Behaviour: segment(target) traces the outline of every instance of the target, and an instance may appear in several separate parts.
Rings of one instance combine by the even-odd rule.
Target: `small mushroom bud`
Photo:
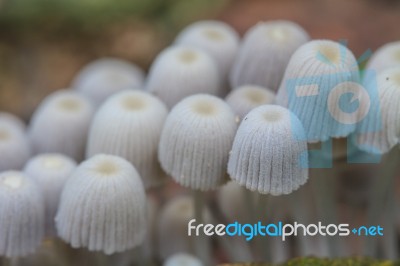
[[[203,263],[197,258],[189,254],[182,253],[178,253],[169,257],[163,265],[164,266],[203,266]]]
[[[133,248],[143,243],[146,233],[146,198],[144,189],[141,179],[134,167],[126,160],[116,156],[99,154],[80,164],[66,183],[62,193],[58,212],[56,216],[56,226],[60,237],[74,248],[86,247],[91,251],[101,251],[107,254],[111,254]]]
[[[75,169],[76,167],[76,163],[68,157],[61,154],[40,154],[30,159],[24,168],[24,172],[35,181],[42,193],[45,204],[45,231],[46,236],[55,236],[56,234],[54,219],[56,214],[59,203],[61,193],[65,183]]]
[[[305,184],[308,178],[308,168],[307,144],[304,129],[299,120],[288,110],[280,106],[272,105],[265,105],[253,109],[244,119],[240,125],[235,138],[229,160],[228,167],[228,172],[232,179],[236,180],[240,184],[250,190],[265,194],[270,194],[276,196],[284,194],[289,194],[300,187],[301,185]]]
[[[170,47],[161,52],[155,60],[150,70],[146,86],[147,90],[153,93],[166,103],[169,109],[184,98],[191,95],[201,93],[205,93],[217,95],[220,88],[220,76],[215,62],[208,54],[197,48],[189,47]]]
[[[168,116],[163,129],[159,146],[159,160],[163,169],[178,183],[182,186],[204,191],[215,189],[226,182],[226,168],[230,150],[237,127],[235,116],[232,110],[223,100],[211,95],[200,94],[188,97],[180,102],[174,107]]]
[[[277,91],[285,70],[290,58],[296,49],[309,40],[308,34],[297,24],[289,21],[277,20],[278,21],[261,22],[249,29],[245,35],[241,45],[237,56],[230,74],[230,81],[231,87],[237,87],[249,84],[257,85]]]
[[[394,67],[396,66],[400,66],[400,41],[395,41],[397,42],[391,42],[384,45],[377,50],[375,52],[370,59],[367,65],[367,69],[375,70],[378,73],[388,68]]]
[[[192,232],[190,237],[188,234],[188,222],[195,218],[194,202],[192,198],[188,196],[179,196],[168,201],[161,211],[158,226],[158,244],[160,258],[164,260],[174,254],[181,252],[194,254],[194,242],[197,239],[192,235],[196,232]],[[202,212],[204,223],[210,223],[212,218],[209,210],[205,208]]]
[[[0,171],[13,170],[21,170],[26,162],[30,156],[30,145],[27,137],[24,131],[21,130],[18,125],[11,121],[7,121],[0,118]]]
[[[157,151],[162,128],[168,112],[166,106],[158,99],[147,92],[130,90],[126,90],[112,96],[100,107],[95,116],[92,123],[88,139],[87,154],[88,157],[101,153],[116,155],[124,158],[130,162],[135,166],[144,182],[146,188],[160,184],[164,179],[165,175],[160,166],[157,157]]]
[[[206,21],[202,21],[196,22],[186,27],[177,37],[175,42],[179,45],[185,45],[199,48],[211,55],[216,62],[223,81],[227,80],[228,74],[232,66],[239,47],[239,37],[236,31],[229,25],[223,22],[210,20]]]
[[[275,101],[275,93],[265,88],[259,86],[251,85],[245,85],[231,91],[226,98],[226,102],[230,105],[234,112],[238,115],[241,121],[252,109],[261,105],[268,104],[273,104]]]
[[[400,65],[397,67],[393,67],[385,69],[377,76],[376,85],[378,90],[379,100],[377,104],[371,106],[370,112],[374,113],[380,117],[370,117],[370,119],[366,119],[359,124],[357,142],[359,148],[371,153],[381,154],[389,152],[393,147],[399,144],[400,138],[400,123],[399,119],[400,111]]]
[[[26,126],[24,122],[18,117],[10,113],[4,112],[0,112],[0,124],[6,123],[10,125],[14,126],[20,129],[21,132],[25,132],[26,128]]]
[[[44,229],[44,207],[42,198],[38,188],[29,177],[20,172],[14,171],[8,171],[0,174],[0,255],[9,258],[25,256],[34,253],[42,241]]]
[[[276,98],[277,103],[291,110],[301,121],[306,131],[307,139],[311,142],[325,141],[332,137],[336,138],[345,137],[355,131],[359,110],[350,113],[342,111],[343,102],[349,105],[357,102],[356,100],[362,98],[362,92],[365,90],[360,89],[360,84],[358,65],[353,53],[343,45],[334,41],[324,40],[314,40],[303,45],[293,54],[288,65]]]
[[[94,61],[85,66],[77,75],[72,82],[72,87],[92,101],[95,107],[100,106],[109,96],[122,90],[142,87],[144,80],[144,72],[136,65],[124,60],[115,58],[103,58]]]
[[[34,154],[47,153],[61,153],[70,157],[79,162],[83,158],[89,126],[91,121],[93,110],[92,106],[90,102],[75,92],[66,90],[61,90],[49,95],[40,105],[33,115],[31,123],[29,127],[29,136]]]

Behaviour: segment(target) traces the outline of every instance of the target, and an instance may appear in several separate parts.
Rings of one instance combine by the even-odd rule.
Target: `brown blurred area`
[[[239,0],[225,1],[221,4],[206,9],[190,8],[190,0],[185,2],[189,9],[175,15],[175,20],[157,20],[142,18],[138,19],[134,17],[113,23],[106,27],[101,27],[94,33],[77,28],[80,33],[76,35],[73,30],[67,32],[51,30],[41,27],[27,31],[16,31],[13,26],[0,28],[0,110],[7,111],[17,114],[27,120],[40,101],[52,90],[68,87],[72,78],[82,66],[94,59],[105,56],[114,56],[127,59],[147,69],[158,52],[170,43],[181,28],[192,21],[200,19],[220,19],[232,25],[242,36],[249,27],[260,21],[265,20],[286,19],[294,21],[303,26],[313,38],[323,38],[335,40],[347,39],[349,47],[357,57],[368,49],[374,50],[385,43],[400,39],[400,1],[344,0]],[[50,29],[54,18],[50,13],[47,22]]]

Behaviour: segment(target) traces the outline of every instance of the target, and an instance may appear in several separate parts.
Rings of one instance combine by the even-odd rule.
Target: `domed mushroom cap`
[[[288,194],[296,190],[308,180],[308,165],[307,146],[305,133],[300,121],[288,110],[280,106],[272,105],[265,105],[253,109],[244,119],[238,129],[232,148],[228,165],[228,172],[232,179],[236,180],[239,184],[253,191],[257,191],[263,194],[277,195]]]
[[[221,76],[225,79],[234,61],[239,45],[239,34],[229,25],[220,21],[207,20],[196,22],[186,27],[177,37],[175,42],[179,45],[184,45],[196,47],[203,50],[212,56],[215,60],[219,69]]]
[[[259,85],[276,91],[278,89],[286,67],[291,56],[297,48],[308,41],[309,37],[305,30],[295,23],[288,21],[279,20],[275,21],[261,22],[249,29],[246,33],[240,46],[239,51],[230,74],[230,81],[231,87],[237,87],[248,84]]]
[[[347,136],[356,130],[357,112],[351,112],[343,111],[342,105],[345,101],[346,106],[350,106],[362,97],[363,90],[360,90],[360,81],[357,61],[351,51],[341,44],[333,41],[325,40],[315,40],[307,43],[300,47],[292,56],[288,65],[276,98],[277,103],[291,110],[301,121],[306,131],[307,137],[309,141],[325,141],[332,137],[338,138]]]
[[[231,107],[235,113],[239,116],[241,121],[248,113],[250,111],[256,107],[266,104],[273,104],[275,101],[275,93],[265,88],[259,86],[251,85],[245,85],[235,89],[229,93],[225,100]]]
[[[162,132],[159,148],[159,160],[163,169],[178,183],[182,186],[204,191],[214,189],[218,187],[226,181],[226,167],[230,150],[237,127],[235,116],[232,110],[223,100],[211,95],[199,94],[187,98],[183,100],[174,107],[168,116]]]
[[[29,128],[29,136],[34,154],[47,153],[61,153],[70,157],[79,162],[83,158],[87,135],[93,112],[93,108],[90,102],[75,92],[66,90],[61,90],[51,94],[45,98],[33,115]]]
[[[376,115],[362,121],[359,125],[358,130],[357,143],[359,148],[368,152],[380,154],[389,152],[389,150],[398,144],[400,140],[400,122],[399,118],[400,114],[400,65],[397,67],[388,68],[377,75],[376,83],[379,99],[375,105],[371,104],[370,112],[374,113]]]
[[[46,224],[45,228],[47,236],[51,236],[56,235],[54,219],[56,214],[59,203],[61,193],[65,183],[75,169],[77,163],[70,158],[61,154],[40,154],[30,159],[25,166],[24,171],[29,177],[33,179],[41,191],[45,202],[45,208]]]
[[[194,204],[193,198],[189,196],[178,196],[168,201],[161,211],[158,222],[158,247],[161,259],[166,259],[172,255],[179,252],[194,253],[194,241],[198,241],[192,236],[188,236],[188,224],[190,220],[194,219],[195,215]],[[210,223],[212,219],[210,211],[206,208],[203,211],[203,215],[204,223]]]
[[[203,263],[197,258],[189,254],[182,253],[178,253],[169,257],[163,265],[164,266],[203,266]]]
[[[43,237],[44,227],[44,211],[43,200],[39,190],[30,178],[20,172],[14,171],[0,172],[0,255],[8,258],[24,256],[35,252],[40,244]]]
[[[146,92],[140,91],[126,90],[115,95],[108,99],[98,110],[93,120],[89,134],[87,150],[87,156],[90,157],[96,154],[101,153],[116,155],[124,158],[133,164],[140,174],[142,178],[146,188],[160,184],[164,179],[165,175],[161,169],[157,157],[158,146],[163,125],[168,113],[166,106],[157,98]]]
[[[25,132],[26,128],[26,126],[24,122],[18,117],[10,113],[4,112],[0,112],[0,124],[2,124],[6,123],[12,126],[14,126],[20,129],[21,132]]]
[[[223,186],[218,190],[217,199],[217,203],[223,215],[224,215],[228,222],[232,222],[232,223],[237,221],[242,224],[249,223],[253,223],[248,214],[249,214],[248,208],[250,207],[246,205],[246,192],[247,192],[245,187],[241,186],[235,181],[232,180]]]
[[[0,171],[13,170],[18,170],[22,169],[24,165],[29,158],[31,153],[30,149],[30,145],[27,137],[25,133],[16,125],[7,121],[0,119]]]
[[[368,62],[367,67],[367,69],[375,70],[378,73],[388,68],[394,67],[396,66],[400,66],[400,41],[395,41],[397,42],[391,42],[384,45],[377,50],[375,52],[372,56]]]
[[[137,246],[143,243],[146,232],[146,199],[143,184],[135,168],[126,160],[116,156],[99,154],[79,165],[65,185],[56,217],[56,224],[59,236],[75,248],[85,247],[92,251],[101,251],[107,254],[124,251]]]
[[[94,61],[85,66],[77,75],[72,82],[72,88],[74,88],[83,95],[92,101],[96,107],[105,101],[109,96],[122,90],[142,87],[144,80],[144,72],[137,65],[121,59],[115,58],[103,58]]]
[[[151,67],[149,73],[146,86],[147,90],[151,92],[161,99],[170,108],[184,98],[191,95],[201,93],[205,93],[217,95],[220,88],[220,76],[215,62],[209,55],[198,48],[180,46],[178,47],[170,47],[161,52],[157,57]]]

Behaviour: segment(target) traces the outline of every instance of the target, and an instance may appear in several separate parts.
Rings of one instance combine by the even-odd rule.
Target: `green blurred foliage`
[[[67,30],[72,29],[76,31],[95,31],[116,22],[134,19],[148,21],[157,21],[168,25],[172,24],[179,27],[179,26],[192,21],[196,19],[199,14],[211,16],[218,10],[227,4],[230,0],[3,0],[0,10],[0,29],[8,31],[32,30],[36,31],[51,30]]]

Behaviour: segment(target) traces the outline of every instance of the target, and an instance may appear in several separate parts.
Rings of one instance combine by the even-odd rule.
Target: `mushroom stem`
[[[310,176],[314,176],[312,177],[311,182],[314,192],[316,205],[319,216],[322,223],[337,224],[337,214],[335,206],[335,195],[336,187],[334,177],[335,179],[335,173],[334,169],[328,169],[325,172],[324,169],[317,168],[313,168],[310,172]],[[339,254],[339,247],[338,238],[334,236],[328,238],[327,242],[329,250],[331,257],[337,257]]]
[[[259,258],[263,260],[263,262],[268,262],[268,264],[271,260],[270,247],[270,242],[268,241],[268,237],[264,236],[257,236],[254,238],[258,241],[256,241],[257,251]],[[256,207],[258,221],[254,221],[255,224],[259,221],[264,222],[265,217],[266,218],[265,214],[268,213],[268,210],[270,195],[258,194],[257,201],[257,209]]]
[[[374,189],[371,196],[367,215],[367,225],[377,225],[382,217],[382,209],[390,204],[389,200],[390,201],[394,201],[393,197],[386,197],[389,191],[390,187],[394,187],[394,178],[396,174],[398,167],[398,161],[400,156],[400,152],[398,148],[394,148],[388,154],[385,161],[382,165],[383,172],[381,178],[374,179],[375,185],[371,187],[375,188]],[[377,254],[377,242],[376,238],[372,238],[365,242],[365,247],[364,254],[373,257]],[[394,210],[389,208],[386,211],[388,215],[392,215],[389,213]],[[388,237],[387,232],[384,237]],[[390,226],[394,226],[392,223]]]
[[[395,225],[396,214],[395,193],[395,185],[389,187],[388,192],[387,201],[384,216],[385,235],[383,239],[384,243],[383,244],[383,248],[384,254],[385,259],[395,260],[399,258],[398,250],[397,235]]]
[[[210,247],[208,239],[205,235],[200,233],[198,237],[198,241],[194,241],[194,245],[196,256],[206,265],[210,265]],[[203,224],[204,222],[203,215],[205,203],[204,199],[204,195],[203,192],[197,190],[193,190],[194,210],[194,214],[197,224]]]

